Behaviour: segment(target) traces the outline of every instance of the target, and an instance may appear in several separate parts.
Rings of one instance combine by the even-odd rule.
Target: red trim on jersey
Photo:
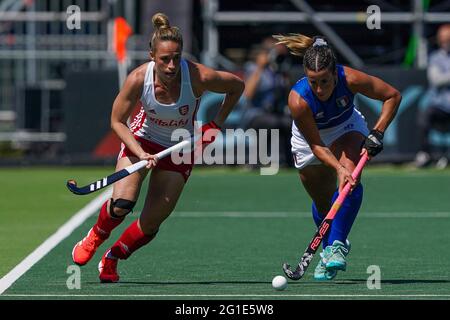
[[[146,115],[147,115],[141,102],[139,102],[138,106],[140,106],[140,110],[139,111],[134,117],[133,121],[130,125],[130,130],[134,133],[138,132],[142,127],[146,119]]]

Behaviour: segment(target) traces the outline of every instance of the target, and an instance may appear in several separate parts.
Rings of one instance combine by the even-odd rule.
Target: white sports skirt
[[[320,137],[327,147],[329,146],[340,137],[346,133],[354,131],[359,132],[365,136],[369,135],[369,131],[364,116],[357,110],[355,108],[350,118],[341,124],[335,127],[319,130]],[[306,140],[295,125],[294,123],[292,127],[291,149],[293,154],[295,167],[301,169],[309,165],[314,165],[321,164],[321,161],[315,157],[309,145]]]

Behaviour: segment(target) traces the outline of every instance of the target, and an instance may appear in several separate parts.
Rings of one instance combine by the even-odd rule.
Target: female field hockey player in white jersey
[[[116,172],[141,160],[150,160],[147,167],[117,182],[114,186],[112,198],[103,204],[97,221],[85,238],[76,244],[72,253],[73,261],[79,265],[84,265],[92,258],[97,249],[109,236],[112,230],[119,225],[132,210],[138,198],[141,185],[149,170],[152,169],[148,191],[140,217],[128,227],[113,246],[105,252],[99,264],[100,278],[101,282],[118,282],[117,264],[119,259],[127,259],[132,253],[152,240],[156,235],[162,222],[168,217],[174,208],[192,169],[192,164],[174,164],[169,156],[158,161],[153,155],[175,144],[171,139],[171,134],[175,129],[184,128],[194,134],[194,121],[202,94],[207,90],[226,94],[222,104],[214,120],[201,127],[202,133],[209,129],[219,129],[239,99],[244,89],[244,82],[230,73],[217,71],[182,58],[183,41],[179,28],[170,26],[167,16],[159,13],[153,16],[152,21],[155,29],[150,44],[150,53],[151,61],[140,66],[131,72],[113,104],[111,119],[112,128],[122,141],[122,147],[117,161]],[[134,108],[139,102],[142,108],[129,128],[126,121]],[[212,141],[203,141],[204,145]]]
[[[400,92],[380,79],[351,68],[337,64],[334,52],[323,37],[310,38],[299,34],[291,34],[287,36],[280,35],[274,36],[280,43],[286,45],[293,55],[302,56],[305,76],[294,85],[290,93],[288,102],[293,120],[291,142],[295,165],[298,170],[302,184],[312,199],[312,212],[315,223],[318,227],[347,181],[352,184],[352,192],[348,195],[339,212],[334,219],[327,237],[323,239],[323,249],[319,263],[314,272],[314,279],[319,280],[332,280],[336,275],[338,270],[346,270],[346,257],[350,249],[350,243],[346,240],[361,205],[363,196],[363,187],[359,181],[354,181],[351,175],[363,153],[368,153],[369,158],[379,153],[383,148],[383,135],[395,115],[401,100]],[[383,102],[381,114],[370,132],[364,118],[354,105],[353,98],[358,93]]]

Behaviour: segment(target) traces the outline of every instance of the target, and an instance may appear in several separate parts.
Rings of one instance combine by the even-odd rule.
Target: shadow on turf
[[[226,284],[270,284],[270,282],[264,281],[206,281],[178,282],[171,282],[161,281],[159,282],[155,281],[151,282],[137,281],[120,281],[116,284],[121,284],[144,285],[183,285],[187,284],[200,285]],[[91,282],[91,284],[96,284],[99,282]]]
[[[123,285],[189,285],[204,285],[227,284],[271,284],[267,281],[203,281],[181,282],[151,281],[153,282],[135,281],[121,281],[116,284]],[[330,284],[345,285],[366,284],[368,279],[347,279],[345,280],[336,280],[328,282],[306,281],[290,282],[290,285],[301,284]],[[395,279],[397,280],[382,280],[381,283],[384,284],[391,284],[395,285],[408,284],[429,284],[450,283],[450,280],[423,280],[419,279],[403,280]],[[91,284],[98,284],[98,282],[91,282]]]

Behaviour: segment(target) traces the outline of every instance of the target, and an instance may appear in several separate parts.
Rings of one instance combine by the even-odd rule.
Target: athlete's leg
[[[148,193],[145,202],[140,218],[133,223],[122,235],[118,241],[112,246],[111,251],[112,255],[121,259],[126,259],[135,251],[152,240],[158,231],[161,224],[170,214],[174,208],[185,185],[185,181],[182,175],[178,172],[164,170],[158,169],[154,169],[151,174]]]
[[[112,198],[105,202],[102,207],[99,217],[94,229],[96,232],[109,236],[110,232],[122,222],[127,214],[131,212],[138,198],[140,189],[143,181],[148,173],[148,169],[144,168],[135,173],[116,182],[113,187],[113,193]],[[116,171],[122,170],[124,168],[139,161],[140,159],[133,157],[123,157],[117,161]]]
[[[310,165],[300,170],[300,177],[305,188],[313,200],[312,209],[314,220],[317,226],[321,223],[337,196],[336,187],[336,174],[334,170],[324,165]],[[335,240],[339,239],[342,243],[340,249],[343,253],[343,259],[348,254],[350,246],[346,239],[360,206],[362,198],[362,186],[359,184],[347,198],[342,207],[339,214],[335,217],[330,232],[323,240],[323,247],[326,248],[332,245]],[[342,164],[352,172],[359,160],[360,147],[364,138],[363,135],[357,132],[351,132],[342,136],[334,142],[330,148],[335,155]],[[327,274],[325,271],[325,265],[332,256],[325,251],[315,271],[315,278],[318,280],[331,280],[336,274],[335,270],[330,269]]]
[[[154,235],[159,229],[159,227],[162,223],[171,213],[175,207],[184,188],[186,182],[182,175],[178,172],[163,170],[156,170],[152,172],[151,180],[149,186],[149,193],[146,199],[143,212],[140,217],[139,222],[142,231],[147,235]]]
[[[329,270],[346,270],[346,257],[349,252],[349,243],[346,243],[348,235],[360,208],[363,196],[363,188],[358,178],[357,184],[350,194],[347,196],[338,213],[335,217],[331,226],[328,239],[328,246],[325,248],[323,260],[326,261],[326,268]],[[339,138],[331,145],[331,149],[339,160],[351,173],[355,168],[360,158],[360,148],[365,136],[358,132],[349,132]],[[336,189],[331,202],[333,202],[338,196],[338,192]]]
[[[84,265],[92,258],[98,248],[109,236],[112,230],[120,224],[124,220],[126,215],[132,210],[137,199],[142,182],[148,171],[146,168],[141,170],[115,183],[113,187],[113,196],[102,205],[96,224],[91,229],[86,237],[75,245],[72,252],[72,257],[74,262],[79,265]],[[116,167],[116,172],[119,171],[140,159],[133,157],[123,157],[118,160]]]
[[[299,170],[300,179],[305,189],[312,199],[313,200],[312,209],[314,221],[318,227],[331,207],[331,200],[336,188],[336,174],[333,169],[322,164],[318,165],[310,165]]]
[[[148,192],[140,218],[133,222],[124,232],[113,246],[105,253],[99,266],[100,274],[100,280],[103,282],[115,282],[119,280],[117,269],[117,259],[126,259],[134,252],[151,241],[156,235],[162,222],[168,217],[173,210],[185,185],[185,180],[181,173],[172,171],[162,170],[157,168],[152,171],[150,179]]]
[[[334,219],[330,233],[329,240],[329,244],[332,244],[335,240],[339,240],[344,244],[361,205],[363,194],[363,188],[358,178],[357,184],[350,194],[348,195],[339,212]],[[364,140],[364,136],[361,133],[353,131],[346,134],[337,139],[331,146],[331,149],[342,165],[343,165],[351,172],[353,172],[359,162],[361,146]],[[338,191],[336,190],[333,196],[332,202],[338,197]]]

